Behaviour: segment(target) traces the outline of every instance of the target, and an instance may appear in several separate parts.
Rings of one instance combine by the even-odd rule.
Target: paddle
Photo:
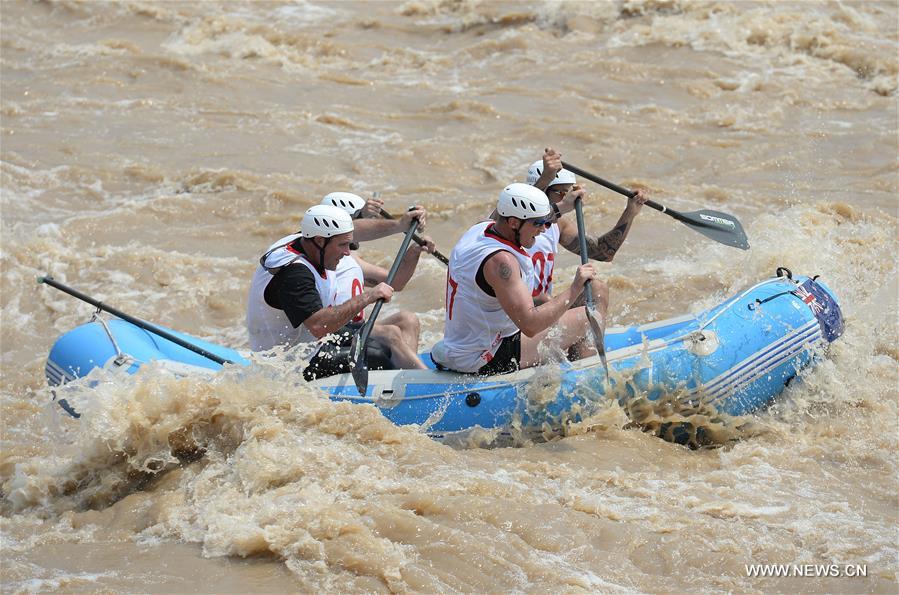
[[[218,356],[200,347],[186,341],[154,325],[119,311],[59,282],[48,276],[37,277],[38,284],[46,284],[85,302],[94,306],[99,310],[103,310],[142,329],[166,339],[176,344],[222,365],[234,363],[230,360]]]
[[[609,371],[604,346],[604,332],[595,317],[595,306],[592,289],[592,282],[588,280],[584,287],[587,318],[593,335],[595,347],[605,369],[607,380],[609,377]],[[575,201],[575,207],[580,246],[580,252],[581,264],[587,264],[588,260],[585,228],[582,204],[582,200],[579,196]]]
[[[368,367],[365,359],[366,345],[373,326],[384,302],[383,298],[379,299],[375,304],[370,316],[358,333],[354,335],[350,350],[350,354],[353,378],[360,395],[365,396],[367,391],[368,383]],[[398,269],[419,224],[418,220],[414,219],[406,233],[396,258],[387,276],[386,283],[391,286]]]
[[[446,265],[449,263],[448,258],[437,250],[435,250],[432,255]],[[424,247],[426,244],[425,240],[417,234],[413,234],[412,238],[418,245]],[[395,217],[386,211],[382,207],[380,210],[380,215],[385,218],[394,221]]]
[[[651,200],[646,200],[645,205],[670,216],[709,238],[725,245],[745,250],[750,248],[748,240],[741,224],[734,216],[722,212],[705,209],[686,213],[681,213]],[[630,198],[636,195],[636,192],[624,188],[563,161],[562,167],[574,173],[605,187]]]

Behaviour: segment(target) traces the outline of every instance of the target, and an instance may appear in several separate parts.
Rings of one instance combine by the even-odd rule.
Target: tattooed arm
[[[611,262],[626,238],[633,222],[646,199],[641,191],[637,196],[629,200],[627,206],[613,229],[606,233],[595,238],[587,237],[587,255],[589,259],[606,262]],[[559,220],[560,232],[560,238],[559,243],[566,249],[575,254],[580,254],[580,244],[576,225],[572,220]]]
[[[612,230],[601,236],[595,238],[587,237],[586,241],[588,258],[599,261],[611,262],[626,237],[631,222],[620,223]],[[580,254],[580,242],[575,228],[573,233],[560,233],[560,244],[574,254]]]

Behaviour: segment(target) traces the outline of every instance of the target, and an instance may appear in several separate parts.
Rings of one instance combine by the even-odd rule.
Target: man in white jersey
[[[337,291],[334,272],[340,260],[350,252],[354,228],[353,219],[343,210],[334,206],[317,205],[307,210],[302,220],[300,233],[283,238],[271,246],[261,258],[251,284],[246,320],[251,348],[256,351],[267,350],[279,345],[303,347],[312,358],[303,375],[307,380],[349,371],[349,347],[356,328],[344,326],[361,310],[379,299],[390,301],[394,288],[382,282],[341,304],[337,304]],[[365,357],[373,368],[386,358],[395,367],[419,368],[424,366],[415,353],[397,334],[373,342]]]
[[[351,254],[342,258],[336,267],[337,304],[343,303],[361,293],[365,286],[371,287],[387,280],[388,271],[382,267],[369,263],[361,258],[357,252],[358,242],[351,246]],[[416,314],[403,310],[377,321],[372,331],[372,337],[378,337],[385,333],[391,334],[397,331],[412,350],[417,351],[420,337],[420,323]],[[325,196],[321,204],[336,206],[345,210],[354,219],[365,214],[369,204],[377,199],[367,202],[356,194],[345,192],[332,192]],[[410,244],[395,277],[392,285],[395,291],[402,291],[414,273],[423,248],[416,244]],[[397,232],[388,227],[380,225],[367,229],[363,236],[374,240]],[[433,252],[434,244],[429,237],[423,236],[426,251]],[[362,324],[365,319],[364,311],[360,311],[353,319],[353,323]],[[369,219],[356,220],[356,227],[364,229],[369,226]],[[425,211],[422,207],[414,207],[421,210],[423,219]],[[381,220],[379,210],[375,220]]]
[[[576,222],[570,218],[561,218],[564,214],[573,210],[576,198],[586,199],[586,191],[576,181],[574,174],[562,168],[561,154],[551,148],[546,148],[542,160],[534,162],[528,169],[527,183],[545,191],[550,201],[555,218],[553,222],[528,251],[535,269],[535,281],[532,293],[536,303],[543,303],[552,295],[554,263],[560,245],[575,254],[580,254],[580,245]],[[596,238],[587,237],[587,251],[589,259],[611,262],[624,241],[636,216],[648,198],[639,190],[636,196],[631,198],[615,226],[612,230]]]
[[[478,223],[465,232],[451,253],[447,282],[445,336],[432,350],[432,359],[441,368],[484,375],[505,373],[541,364],[544,356],[537,349],[542,344],[565,350],[573,348],[579,358],[594,354],[592,343],[587,340],[589,329],[585,307],[569,309],[569,305],[580,295],[586,282],[597,275],[591,264],[579,266],[571,287],[540,305],[535,305],[532,296],[533,271],[532,261],[526,250],[553,220],[549,201],[544,192],[528,184],[512,183],[503,190],[497,203],[496,220]],[[604,290],[604,283],[593,281],[597,289]]]

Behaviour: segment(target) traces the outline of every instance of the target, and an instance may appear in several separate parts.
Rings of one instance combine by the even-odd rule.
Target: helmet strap
[[[331,238],[320,236],[315,237],[320,237],[324,240],[324,244],[320,247],[318,245],[315,241],[316,238],[306,238],[313,247],[319,252],[317,269],[320,274],[326,274],[324,264],[324,255],[325,249],[329,242],[330,242]],[[312,260],[310,257],[310,261]]]
[[[319,254],[319,268],[321,273],[325,274],[324,257],[325,249],[332,239],[332,237],[324,237],[324,243],[320,249]]]
[[[516,217],[499,215],[501,216],[504,224],[504,231],[500,233],[499,229],[495,228],[487,232],[500,238],[508,242],[512,241],[508,237],[508,231],[512,231],[512,233],[516,246],[521,247],[520,232],[520,226],[517,230],[510,223],[512,218],[519,219]]]
[[[520,223],[519,227],[514,229],[515,244],[520,247],[522,246],[520,238],[520,234],[521,224],[522,226],[524,224],[523,220],[519,219]]]

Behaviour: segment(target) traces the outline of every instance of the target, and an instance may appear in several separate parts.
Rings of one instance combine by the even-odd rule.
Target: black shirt
[[[317,289],[314,274],[308,267],[301,263],[296,262],[285,267],[275,274],[264,291],[265,302],[272,308],[283,310],[294,328],[298,327],[308,318],[323,308],[323,304]]]

